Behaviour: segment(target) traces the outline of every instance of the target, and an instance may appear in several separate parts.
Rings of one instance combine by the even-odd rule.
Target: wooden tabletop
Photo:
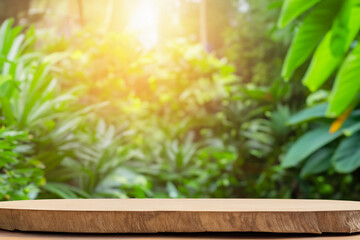
[[[147,233],[170,232],[263,232],[286,233],[351,233],[360,232],[360,203],[351,201],[307,200],[251,199],[70,199],[65,200],[43,200],[0,202],[0,229],[10,230],[81,233]]]
[[[292,212],[347,211],[360,210],[360,202],[352,201],[322,200],[281,199],[51,199],[49,200],[38,200],[10,201],[0,202],[0,209],[12,209],[56,211],[104,211],[151,212],[156,211],[189,212],[280,212]]]
[[[356,240],[360,239],[360,235],[316,235],[290,234],[277,234],[255,233],[210,233],[202,234],[204,233],[182,234],[77,234],[43,233],[17,232],[0,231],[0,239],[3,240],[61,240],[65,239],[78,240],[134,240],[193,240],[215,240],[219,239],[228,240],[248,240],[252,239],[261,240],[272,240],[276,239],[281,240]]]

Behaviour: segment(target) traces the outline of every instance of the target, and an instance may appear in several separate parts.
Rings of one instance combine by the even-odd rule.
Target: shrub
[[[32,199],[36,198],[40,190],[39,187],[45,184],[45,180],[43,176],[43,166],[41,162],[31,157],[32,145],[29,141],[30,140],[27,134],[23,132],[15,131],[2,128],[0,131],[0,183],[1,181],[0,190],[0,200],[19,200]]]

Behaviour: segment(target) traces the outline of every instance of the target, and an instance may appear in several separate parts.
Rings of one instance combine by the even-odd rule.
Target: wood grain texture
[[[360,203],[351,201],[311,200],[240,199],[74,199],[70,200],[43,200],[0,202],[0,229],[11,230],[80,233],[146,233],[169,232],[263,232],[286,233],[351,233],[360,232]]]
[[[66,239],[77,240],[166,240],[215,240],[219,239],[224,240],[274,240],[274,239],[281,240],[356,240],[360,239],[360,235],[316,235],[286,234],[249,233],[213,233],[197,234],[199,233],[191,234],[104,234],[81,234],[47,233],[12,232],[4,231],[0,230],[0,239],[3,240],[62,240]]]

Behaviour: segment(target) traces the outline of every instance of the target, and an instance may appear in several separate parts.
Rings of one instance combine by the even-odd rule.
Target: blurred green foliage
[[[308,58],[313,56],[306,71],[301,70],[304,76],[302,81],[312,92],[307,98],[307,107],[290,118],[289,124],[299,127],[305,127],[310,129],[298,139],[289,149],[282,162],[282,166],[287,168],[297,166],[301,167],[300,178],[305,179],[314,179],[321,180],[323,184],[321,191],[327,197],[342,199],[359,199],[358,190],[358,170],[360,166],[358,145],[359,133],[359,114],[358,110],[359,76],[358,36],[359,30],[359,3],[355,0],[339,1],[326,0],[322,1],[285,1],[279,20],[279,26],[284,26],[292,21],[299,21],[299,26],[287,54],[282,71],[282,76],[287,80],[291,78],[298,68],[306,62]],[[337,181],[332,181],[331,178],[337,178]]]
[[[0,131],[0,180],[1,184],[0,189],[0,200],[19,200],[32,199],[36,198],[40,190],[40,186],[44,185],[45,181],[43,174],[43,164],[39,161],[31,157],[32,150],[32,146],[28,135],[24,132],[14,131],[3,128]]]
[[[111,147],[118,150],[121,143],[125,155],[114,157],[114,173],[106,173],[115,176],[132,172],[139,174],[138,179],[145,177],[142,185],[129,186],[136,189],[134,193],[128,190],[124,183],[112,183],[111,187],[113,196],[122,196],[149,197],[241,197],[250,196],[273,197],[290,197],[292,193],[291,173],[284,172],[278,164],[280,155],[286,147],[287,137],[298,133],[285,125],[293,108],[301,101],[302,93],[287,83],[283,83],[279,77],[276,81],[271,81],[281,67],[281,46],[276,47],[276,41],[268,37],[269,48],[273,48],[277,55],[262,57],[266,50],[254,57],[245,53],[232,61],[241,64],[246,61],[258,61],[259,64],[248,70],[255,73],[260,70],[262,81],[253,81],[237,74],[235,66],[224,58],[217,57],[212,53],[205,52],[202,47],[181,39],[169,43],[161,48],[150,51],[143,51],[141,45],[128,36],[113,34],[104,35],[83,30],[68,41],[61,40],[45,47],[44,51],[51,53],[66,50],[68,57],[59,63],[61,83],[65,89],[83,85],[78,101],[79,105],[97,104],[105,101],[111,104],[91,112],[96,116],[102,116],[105,125],[120,126],[129,133],[123,141]],[[77,179],[79,174],[68,174],[67,171],[80,172],[69,161],[68,166],[63,165],[67,178],[63,181],[84,189]],[[97,189],[107,189],[101,182],[101,188],[97,187],[101,178],[95,177],[92,185],[95,189],[86,189],[87,193],[97,197]],[[249,42],[258,40],[259,36],[264,35],[264,29],[259,28],[255,34],[248,37]],[[83,169],[90,170],[84,156],[80,156],[77,161]],[[231,30],[244,38],[246,33],[240,27]],[[274,60],[275,69],[268,70],[266,62]],[[99,167],[93,167],[88,173],[98,175]],[[60,181],[55,178],[58,174],[52,173],[48,176],[55,182]],[[237,46],[229,44],[229,52],[236,51]],[[269,10],[250,12],[260,16]],[[274,29],[268,29],[267,35],[275,34]],[[81,139],[89,138],[90,131]],[[93,176],[89,176],[82,183],[89,181]],[[268,22],[269,18],[263,18],[263,23]],[[271,11],[271,15],[274,19],[277,15]],[[283,188],[280,191],[273,188]]]
[[[203,47],[188,39],[178,39],[163,43],[161,47],[147,50],[132,36],[123,33],[98,31],[85,28],[67,37],[59,37],[43,29],[41,41],[37,41],[35,28],[13,27],[13,20],[6,20],[0,28],[0,122],[3,127],[0,133],[0,180],[5,183],[0,187],[0,199],[54,198],[197,197],[328,198],[358,199],[358,148],[359,112],[355,110],[339,117],[335,122],[326,115],[330,85],[319,91],[309,94],[300,82],[306,70],[306,61],[317,45],[305,42],[308,20],[319,30],[312,37],[319,42],[324,34],[342,23],[335,20],[333,25],[316,20],[319,13],[335,18],[334,1],[326,0],[331,5],[310,1],[300,7],[292,6],[293,1],[285,1],[278,24],[289,26],[281,30],[276,27],[282,1],[255,0],[247,3],[247,10],[230,11],[232,23],[223,34],[223,47],[217,36],[216,52],[206,52]],[[281,80],[281,70],[292,31],[303,20],[290,47],[282,71],[284,77],[292,77],[291,83]],[[338,32],[339,40],[333,40],[337,52],[341,50],[342,33]],[[239,7],[240,1],[231,1],[231,5],[221,4],[222,8]],[[350,47],[354,51],[346,55],[352,60],[357,49],[355,40]],[[305,12],[309,14],[299,20],[295,18]],[[341,128],[334,133],[329,133],[329,128]],[[301,47],[312,45],[311,51]],[[319,11],[324,7],[331,11]],[[356,69],[350,61],[351,69]]]
[[[290,86],[280,81],[264,86],[246,83],[235,74],[235,67],[224,58],[220,58],[185,40],[172,41],[161,50],[143,51],[140,45],[130,37],[117,34],[100,35],[89,31],[84,31],[68,40],[61,39],[44,47],[41,52],[33,52],[31,44],[34,36],[17,33],[20,39],[17,48],[16,58],[6,76],[17,84],[7,85],[9,91],[1,106],[4,123],[16,130],[28,131],[32,134],[33,156],[45,165],[44,173],[47,183],[41,187],[40,198],[58,197],[65,198],[88,197],[198,197],[289,196],[291,190],[270,193],[272,184],[277,184],[282,175],[269,182],[265,175],[259,184],[266,184],[268,189],[258,189],[258,175],[278,162],[278,156],[282,151],[282,143],[292,131],[285,126],[291,110],[280,103],[279,99],[289,99]],[[4,26],[11,31],[11,22],[4,22]],[[28,46],[24,46],[28,39],[32,39]]]
[[[281,15],[279,19],[279,25],[283,26],[298,16],[310,9],[302,21],[302,23],[295,35],[287,56],[283,69],[282,74],[286,79],[290,78],[293,72],[309,58],[315,50],[309,66],[302,81],[311,91],[315,91],[319,89],[327,79],[331,77],[334,71],[339,68],[332,90],[328,99],[329,103],[326,113],[327,117],[336,117],[344,113],[347,108],[352,107],[356,99],[360,89],[360,84],[357,78],[359,71],[360,48],[357,43],[357,38],[360,27],[360,9],[358,0],[348,0],[344,1],[330,0],[320,1],[316,0],[312,1],[294,1],[288,0],[284,3]]]
[[[357,140],[359,127],[358,120],[358,110],[351,111],[357,106],[359,61],[356,37],[359,31],[359,5],[357,1],[349,0],[344,2],[327,0],[325,1],[310,1],[303,5],[294,6],[299,3],[291,1],[285,1],[279,21],[279,25],[283,26],[306,12],[306,16],[302,19],[302,23],[295,35],[284,64],[282,74],[285,78],[289,79],[296,69],[306,61],[314,51],[312,59],[303,79],[303,83],[313,91],[318,90],[329,77],[334,83],[331,92],[326,85],[324,90],[320,90],[309,95],[308,100],[309,108],[298,113],[290,119],[290,124],[302,124],[310,121],[315,128],[305,134],[294,144],[285,157],[282,165],[286,167],[296,166],[306,160],[300,176],[304,176],[320,173],[329,169],[333,169],[340,173],[348,173],[357,169],[360,165],[357,154]],[[339,71],[336,76],[332,74],[338,67]],[[332,117],[339,117],[332,122]]]

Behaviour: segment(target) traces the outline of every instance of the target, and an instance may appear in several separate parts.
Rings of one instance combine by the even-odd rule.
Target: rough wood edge
[[[7,230],[57,232],[67,232],[74,233],[78,232],[89,233],[147,233],[170,232],[261,232],[284,233],[313,233],[317,234],[326,233],[353,233],[360,232],[360,211],[302,212],[177,212],[165,211],[143,212],[134,212],[98,211],[94,212],[78,211],[57,211],[27,210],[2,209],[0,219],[0,228]]]

